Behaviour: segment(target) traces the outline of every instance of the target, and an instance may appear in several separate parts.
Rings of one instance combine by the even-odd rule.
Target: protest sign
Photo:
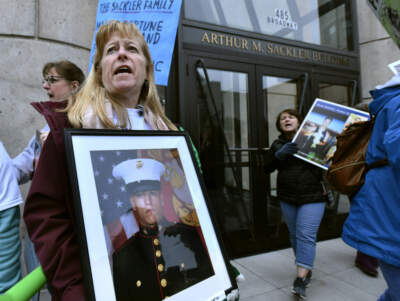
[[[336,136],[351,124],[355,122],[365,121],[369,119],[369,113],[317,98],[310,109],[295,136],[293,140],[300,149],[295,156],[327,170],[333,155],[336,149]]]
[[[168,79],[179,19],[182,0],[135,0],[131,1],[113,0],[99,0],[96,20],[96,24],[94,36],[95,36],[99,27],[104,23],[110,20],[117,20],[121,21],[134,22],[138,27],[142,33],[150,49],[154,67],[155,80],[156,84],[164,86],[168,85]],[[91,68],[93,57],[95,50],[95,37],[93,39],[90,57],[89,69]]]

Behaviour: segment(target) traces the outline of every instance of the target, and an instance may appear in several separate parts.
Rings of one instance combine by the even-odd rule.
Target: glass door
[[[257,250],[257,240],[255,236],[254,229],[256,222],[254,218],[254,199],[255,171],[259,162],[255,138],[252,134],[256,104],[254,97],[254,86],[252,67],[239,64],[233,64],[228,67],[220,62],[211,60],[205,60],[203,65],[196,64],[195,70],[197,81],[197,88],[201,95],[196,114],[199,130],[199,152],[208,194],[213,204],[225,244],[230,254],[244,254]]]
[[[289,245],[287,233],[280,231],[282,220],[278,204],[274,198],[276,175],[268,176],[263,172],[264,155],[270,141],[276,138],[275,121],[277,112],[287,107],[297,107],[300,103],[303,86],[303,74],[293,74],[280,72],[282,76],[263,73],[263,70],[254,65],[225,61],[189,56],[187,60],[187,70],[185,84],[185,99],[191,99],[183,104],[180,111],[184,113],[185,127],[191,134],[199,150],[203,173],[208,195],[217,218],[224,242],[232,258],[280,248]]]
[[[331,76],[319,76],[315,78],[313,86],[316,97],[343,105],[352,107],[355,105],[358,94],[358,82],[353,79],[348,79],[338,76],[333,77]],[[336,231],[341,228],[345,218],[346,218],[350,208],[350,203],[348,198],[346,195],[342,195],[337,192],[333,191],[333,195],[334,199],[332,203],[328,205],[325,216],[322,222],[321,231],[322,236],[325,228],[329,231],[327,232]],[[338,233],[340,236],[340,229]]]
[[[291,108],[300,111],[305,103],[305,100],[309,93],[307,89],[309,85],[308,74],[289,70],[279,70],[257,66],[256,72],[258,91],[258,98],[261,103],[263,114],[258,118],[261,118],[258,123],[260,125],[259,138],[259,144],[264,152],[273,142],[280,134],[276,127],[276,120],[278,115],[282,110]],[[267,250],[272,250],[289,247],[288,232],[281,213],[279,201],[277,198],[277,171],[266,175],[262,169],[261,171],[260,178],[264,178],[265,185],[258,192],[259,197],[266,206],[267,222],[260,230],[264,231],[267,241],[264,247]]]

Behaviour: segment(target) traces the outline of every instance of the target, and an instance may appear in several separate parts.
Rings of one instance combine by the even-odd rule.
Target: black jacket
[[[196,228],[180,223],[170,223],[164,219],[161,224],[163,225],[161,229],[141,229],[119,249],[113,255],[113,275],[117,301],[133,301],[137,300],[158,301],[175,294],[215,274],[207,251]]]
[[[264,167],[264,171],[268,174],[278,169],[277,186],[277,193],[279,201],[283,201],[295,205],[301,205],[309,203],[324,202],[325,198],[322,182],[322,169],[294,156],[290,156],[284,160],[278,160],[274,155],[285,143],[290,142],[282,134],[278,139],[274,141],[266,155],[266,159]]]

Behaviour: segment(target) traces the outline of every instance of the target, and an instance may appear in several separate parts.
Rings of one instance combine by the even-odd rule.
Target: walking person
[[[377,259],[383,275],[387,283],[388,287],[378,300],[383,301],[400,301],[400,185],[400,74],[393,77],[390,81],[370,92],[374,100],[369,104],[369,110],[375,117],[375,122],[373,130],[368,146],[366,156],[366,163],[369,165],[380,160],[387,158],[389,164],[379,167],[370,169],[365,176],[365,183],[352,198],[349,216],[344,223],[342,237],[345,243],[364,253]]]
[[[318,229],[324,213],[325,207],[325,201],[324,192],[322,184],[322,170],[314,165],[292,156],[297,152],[298,148],[296,144],[291,142],[301,123],[301,117],[294,109],[286,109],[279,113],[276,120],[276,128],[282,134],[272,144],[266,156],[266,163],[264,167],[265,172],[270,173],[278,169],[277,184],[277,196],[280,203],[284,218],[289,230],[290,240],[295,256],[296,272],[296,276],[293,284],[292,293],[302,299],[306,299],[306,287],[310,284],[316,251],[316,240]]]

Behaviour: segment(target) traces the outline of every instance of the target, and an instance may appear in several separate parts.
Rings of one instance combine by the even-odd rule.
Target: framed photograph
[[[107,301],[136,300],[156,301],[167,299],[173,301],[202,300],[221,300],[233,289],[237,288],[230,270],[220,234],[216,226],[214,214],[210,209],[200,171],[193,152],[191,140],[185,132],[166,131],[89,130],[77,129],[66,129],[64,133],[69,170],[79,231],[78,238],[81,245],[85,285],[89,294],[89,300]]]
[[[317,98],[313,104],[299,128],[293,140],[298,145],[299,149],[295,156],[327,170],[333,155],[336,149],[336,136],[339,134],[352,123],[364,121],[369,119],[369,113]]]

